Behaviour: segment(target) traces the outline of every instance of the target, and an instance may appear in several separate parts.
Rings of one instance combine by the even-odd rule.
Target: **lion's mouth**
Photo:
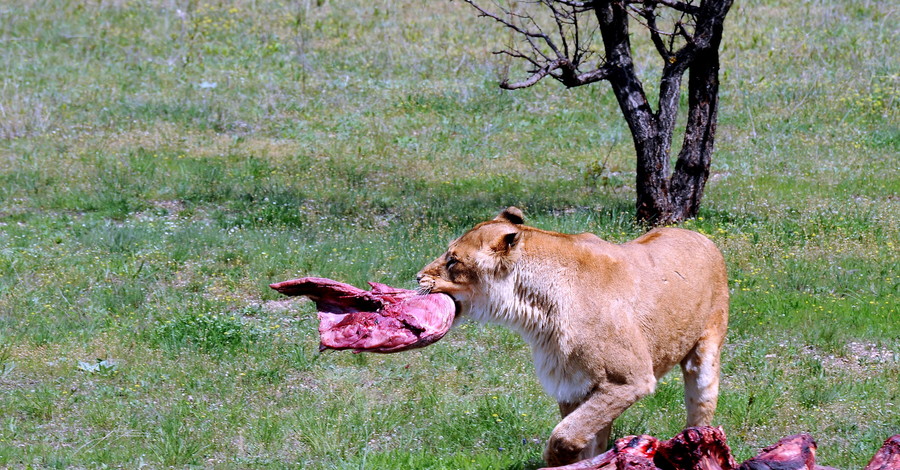
[[[415,291],[419,295],[423,295],[442,294],[448,296],[453,302],[457,316],[460,316],[463,311],[461,302],[456,296],[449,292],[445,292],[441,290],[435,290],[435,282],[431,281],[432,282],[421,282]]]

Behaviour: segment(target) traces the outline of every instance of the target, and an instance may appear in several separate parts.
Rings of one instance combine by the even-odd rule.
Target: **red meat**
[[[808,434],[798,434],[783,438],[773,445],[763,449],[760,454],[747,460],[738,467],[732,456],[722,429],[710,427],[696,427],[686,429],[668,441],[659,441],[650,435],[630,436],[617,440],[612,449],[596,457],[561,467],[546,468],[541,470],[836,470],[830,467],[818,466],[815,461],[816,443]],[[864,470],[900,470],[900,435],[895,435],[887,440]]]
[[[886,440],[881,448],[875,455],[864,470],[900,470],[900,434],[891,437]]]
[[[427,346],[442,338],[451,327],[455,316],[455,306],[451,297],[441,294],[419,295],[414,291],[392,287],[370,281],[371,291],[366,291],[347,284],[324,278],[307,277],[273,284],[269,286],[284,295],[309,297],[316,304],[319,318],[320,349],[351,349],[355,352],[367,352],[390,353]]]

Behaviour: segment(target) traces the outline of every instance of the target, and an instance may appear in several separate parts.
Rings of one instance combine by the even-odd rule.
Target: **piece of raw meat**
[[[616,440],[612,449],[595,457],[560,467],[552,467],[553,470],[658,470],[652,461],[660,444],[657,438],[647,435],[630,436]],[[551,470],[551,468],[545,468],[540,470]]]
[[[309,277],[270,284],[271,288],[289,296],[305,296],[315,302],[318,311],[320,342],[320,349],[351,349],[355,352],[367,352],[390,353],[427,346],[442,338],[451,327],[455,316],[455,304],[449,296],[442,294],[418,295],[415,291],[391,287],[380,283],[370,282],[371,290],[366,291],[344,283],[324,278]]]
[[[659,468],[665,470],[733,470],[737,465],[726,442],[726,435],[721,427],[692,427],[684,430],[671,439],[662,442],[657,453],[656,461]]]
[[[617,452],[616,470],[657,470],[658,468],[654,463],[654,457],[658,450],[660,443],[658,440],[648,435],[642,435],[625,439],[620,439],[615,442],[614,448]]]
[[[781,439],[774,445],[764,448],[757,456],[737,465],[726,442],[726,437],[722,428],[704,427],[695,427],[686,429],[668,441],[660,441],[649,435],[625,437],[616,441],[612,449],[595,457],[565,466],[546,468],[541,470],[836,470],[831,467],[817,465],[815,461],[816,443],[808,434],[798,434]],[[864,470],[900,470],[900,434],[888,439]]]
[[[797,434],[780,439],[776,444],[764,448],[760,454],[745,461],[741,464],[738,470],[816,470],[815,455],[817,447],[815,442],[809,434]]]
[[[868,464],[864,470],[900,470],[900,434],[891,437],[886,440],[883,445]]]

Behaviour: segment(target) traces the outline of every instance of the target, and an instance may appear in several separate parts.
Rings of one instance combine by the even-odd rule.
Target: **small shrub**
[[[245,351],[258,340],[262,333],[259,329],[245,324],[238,318],[225,314],[216,314],[203,313],[196,315],[184,314],[159,324],[154,331],[154,337],[158,345],[169,352],[177,352],[184,348],[195,349],[209,354],[222,353],[234,353],[240,351]]]
[[[203,452],[207,447],[202,440],[191,434],[189,426],[182,422],[182,417],[173,414],[164,418],[156,432],[152,437],[151,451],[164,466],[180,466],[197,464]]]
[[[273,444],[279,441],[284,433],[282,419],[278,416],[267,411],[266,413],[259,417],[251,428],[253,435],[258,442],[260,442],[265,449],[269,449]]]
[[[16,363],[12,359],[11,347],[8,344],[0,346],[0,378],[4,378],[8,376],[16,367]]]
[[[99,375],[105,377],[115,376],[119,371],[117,362],[111,359],[103,359],[97,358],[95,362],[79,361],[77,368],[82,371]]]

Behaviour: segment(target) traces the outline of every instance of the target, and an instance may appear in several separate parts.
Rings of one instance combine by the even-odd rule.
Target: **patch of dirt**
[[[164,201],[151,201],[152,205],[158,209],[163,209],[167,211],[171,216],[176,216],[185,209],[185,205],[183,201],[175,200],[168,200]]]
[[[712,172],[708,178],[708,182],[716,182],[720,180],[725,179],[731,175],[731,173],[729,172]]]
[[[900,354],[885,347],[880,347],[874,343],[869,343],[851,342],[847,345],[847,349],[851,356],[861,363],[875,363],[900,362]]]
[[[149,201],[154,209],[145,211],[136,212],[131,214],[134,219],[140,222],[152,221],[162,219],[160,220],[174,221],[179,219],[181,213],[186,207],[183,201],[175,200],[166,200],[164,201]],[[165,210],[165,215],[160,216],[157,212]]]
[[[878,369],[884,364],[900,362],[900,355],[889,349],[873,343],[849,342],[846,347],[846,355],[827,354],[812,346],[805,346],[801,352],[818,360],[827,368],[847,371],[857,375],[864,376],[873,370]]]
[[[261,307],[264,312],[274,314],[280,314],[297,309],[296,304],[300,303],[309,302],[309,300],[304,297],[297,297],[299,298],[267,301],[261,304]]]

